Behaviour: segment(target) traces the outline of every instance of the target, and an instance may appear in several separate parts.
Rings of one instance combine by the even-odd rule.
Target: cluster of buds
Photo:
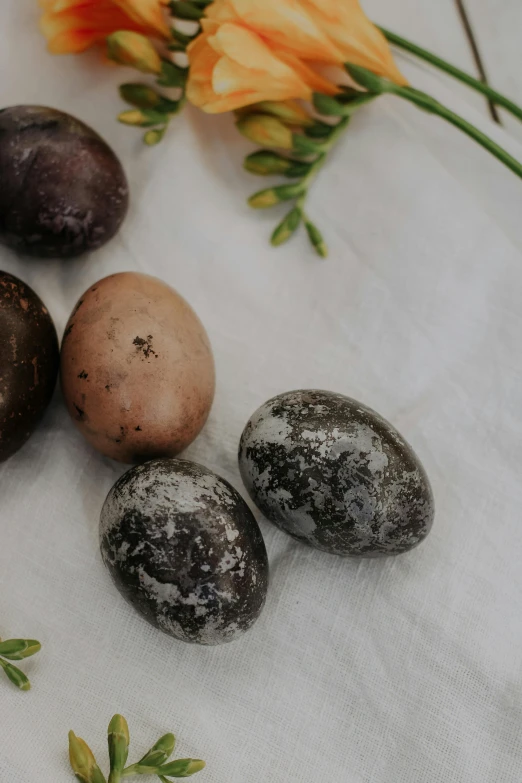
[[[108,783],[118,783],[124,778],[134,775],[157,775],[162,783],[169,783],[169,778],[180,778],[189,777],[205,768],[204,761],[191,759],[180,759],[169,762],[175,746],[175,738],[173,734],[165,734],[155,744],[138,762],[126,767],[129,750],[130,736],[127,722],[123,716],[117,714],[112,719],[108,728],[108,742],[110,765]],[[69,756],[72,769],[79,783],[107,783],[106,779],[88,745],[71,731],[69,735]]]
[[[303,223],[312,245],[321,258],[327,255],[327,249],[320,231],[306,214],[304,208],[310,185],[324,163],[326,156],[356,110],[373,99],[375,95],[369,92],[365,93],[346,87],[339,87],[339,94],[336,98],[318,93],[313,94],[313,103],[316,114],[313,118],[301,105],[293,101],[277,102],[264,102],[249,106],[237,112],[237,128],[245,137],[264,148],[247,156],[244,165],[245,169],[255,175],[266,176],[281,175],[294,181],[290,184],[277,185],[257,192],[249,199],[250,206],[257,209],[269,208],[286,201],[293,201],[294,205],[272,233],[271,242],[275,247],[284,244]]]
[[[0,668],[3,670],[10,681],[21,690],[26,691],[30,689],[30,682],[24,673],[8,661],[21,661],[36,654],[40,651],[41,647],[40,643],[34,640],[13,639],[11,640],[0,641]]]

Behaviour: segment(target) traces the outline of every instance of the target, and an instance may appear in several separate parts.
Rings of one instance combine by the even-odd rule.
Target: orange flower
[[[383,35],[366,17],[357,0],[216,0],[206,10],[206,19],[202,20],[203,32],[188,48],[190,71],[187,94],[192,103],[211,113],[227,111],[264,100],[310,99],[313,91],[333,94],[338,91],[333,83],[318,74],[314,68],[315,64],[340,66],[348,62],[365,67],[400,84],[407,83],[395,65],[388,45]]]
[[[113,32],[124,30],[132,31],[155,37],[169,37],[169,28],[163,10],[164,0],[39,0],[44,12],[41,21],[41,28],[48,41],[50,51],[57,54],[66,53],[77,53],[105,40]]]

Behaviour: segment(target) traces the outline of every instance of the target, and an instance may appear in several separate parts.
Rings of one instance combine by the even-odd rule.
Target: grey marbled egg
[[[429,533],[434,519],[434,501],[428,478],[418,458],[403,437],[384,419],[371,409],[343,395],[317,390],[304,390],[284,393],[268,401],[257,410],[246,425],[240,442],[239,461],[241,475],[252,499],[268,519],[297,539],[326,552],[346,556],[376,557],[404,553],[418,545]]]
[[[110,491],[101,513],[100,536],[102,556],[119,591],[150,623],[180,640],[207,645],[215,645],[233,640],[249,629],[259,616],[265,602],[268,582],[268,562],[264,542],[256,521],[244,500],[230,484],[205,467],[184,460],[158,459],[133,468],[123,475]]]

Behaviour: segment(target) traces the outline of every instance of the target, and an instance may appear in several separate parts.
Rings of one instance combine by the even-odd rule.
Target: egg
[[[55,328],[48,310],[33,290],[19,279],[5,272],[0,272],[0,343],[2,347],[0,367],[0,461],[6,460],[22,447],[34,431],[50,401],[56,384],[59,362],[58,342]]]
[[[407,552],[422,542],[430,532],[434,516],[434,502],[429,480],[418,458],[400,433],[375,411],[346,396],[319,390],[301,390],[282,394],[268,401],[253,414],[242,434],[239,451],[239,462],[242,478],[252,499],[267,518],[295,538],[325,552],[346,556],[379,557]]]
[[[234,640],[250,628],[259,616],[265,603],[268,580],[267,554],[261,532],[247,504],[230,484],[205,467],[185,460],[161,459],[135,467],[121,477],[110,491],[101,513],[100,536],[102,556],[119,591],[151,624],[179,640],[207,645],[215,645]]]
[[[34,256],[68,258],[97,248],[106,243],[118,230],[126,214],[128,205],[128,184],[121,164],[112,150],[92,129],[73,117],[57,110],[39,106],[15,106],[0,110],[0,241],[17,250]]]
[[[190,444],[201,430],[209,414],[214,396],[215,380],[213,356],[207,335],[198,317],[182,297],[159,279],[138,273],[127,272],[109,276],[90,287],[79,300],[66,326],[61,352],[61,381],[64,398],[71,417],[88,442],[103,454],[126,463],[139,462],[154,458],[175,456]]]

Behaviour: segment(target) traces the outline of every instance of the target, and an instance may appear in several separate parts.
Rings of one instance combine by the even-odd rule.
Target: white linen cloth
[[[218,375],[217,397],[207,428],[185,455],[216,470],[243,492],[235,457],[239,436],[250,414],[270,396],[289,389],[315,387],[346,393],[379,410],[411,441],[431,477],[437,505],[436,522],[428,541],[409,555],[377,561],[343,560],[302,546],[261,519],[270,559],[271,581],[267,605],[255,628],[240,640],[219,648],[202,648],[175,641],[148,626],[118,595],[100,559],[97,536],[99,513],[107,491],[125,468],[98,455],[85,444],[67,416],[58,391],[44,422],[22,451],[0,467],[0,635],[40,638],[43,652],[23,665],[34,687],[25,695],[0,678],[0,782],[63,783],[74,780],[67,761],[67,731],[72,728],[89,743],[106,771],[106,726],[116,711],[130,720],[132,761],[169,729],[180,737],[177,755],[204,758],[209,766],[194,780],[219,783],[520,783],[522,772],[522,349],[522,183],[458,131],[392,98],[381,99],[358,115],[313,189],[309,211],[323,229],[332,253],[326,262],[316,259],[302,234],[276,252],[267,243],[278,211],[252,212],[244,198],[265,182],[242,171],[242,157],[251,147],[234,131],[231,116],[213,118],[189,109],[175,123],[158,149],[142,148],[138,131],[117,125],[117,84],[130,78],[128,72],[103,66],[96,57],[52,58],[36,30],[37,11],[34,0],[3,0],[0,10],[0,105],[36,102],[67,110],[96,127],[121,156],[131,183],[132,207],[119,237],[94,255],[70,262],[28,261],[0,248],[0,267],[26,280],[46,302],[61,333],[73,304],[85,288],[110,272],[136,270],[160,276],[187,297],[207,327],[215,352]],[[522,159],[522,147],[468,107],[435,76],[412,64],[404,66],[409,77],[482,127]]]

